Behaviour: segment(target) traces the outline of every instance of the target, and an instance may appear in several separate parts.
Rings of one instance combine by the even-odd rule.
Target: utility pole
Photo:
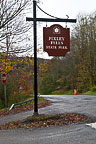
[[[33,18],[28,18],[27,16],[26,21],[33,21],[33,28],[34,42],[34,115],[38,115],[38,98],[37,83],[37,21],[46,22],[67,22],[76,23],[76,19],[64,19],[58,18],[54,19],[50,18],[37,18],[36,15],[36,7],[37,3],[36,0],[33,0]]]

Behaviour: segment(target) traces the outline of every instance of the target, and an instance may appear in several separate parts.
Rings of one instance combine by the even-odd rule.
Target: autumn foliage
[[[0,53],[0,74],[5,73],[6,73],[7,77],[7,84],[6,82],[7,88],[7,105],[12,105],[10,104],[15,103],[23,100],[28,99],[28,95],[32,94],[33,93],[34,81],[34,61],[32,57],[27,57],[29,56],[23,57],[18,57],[14,55],[9,55],[5,53]],[[43,72],[44,74],[47,70],[47,62],[46,60],[38,59],[38,83],[39,85]],[[0,99],[1,107],[4,107],[4,84],[2,84],[1,80],[1,76],[0,78]],[[39,90],[39,87],[38,88]]]

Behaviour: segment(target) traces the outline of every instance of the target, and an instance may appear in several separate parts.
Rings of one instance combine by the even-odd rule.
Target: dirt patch
[[[15,121],[11,122],[1,125],[0,126],[0,130],[8,129],[21,128],[34,128],[32,127],[38,128],[43,127],[58,126],[62,126],[71,124],[83,122],[87,120],[89,118],[86,115],[73,113],[65,113],[63,114],[44,115],[34,115],[30,116],[27,118],[21,121]]]

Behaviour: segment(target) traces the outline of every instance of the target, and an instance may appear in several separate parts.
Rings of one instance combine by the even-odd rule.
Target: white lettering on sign
[[[50,41],[51,45],[63,45],[63,41]]]
[[[58,46],[58,49],[67,49],[67,46]]]
[[[57,47],[55,46],[46,46],[46,49],[57,49]]]
[[[49,37],[49,41],[51,46],[46,46],[46,49],[65,49],[66,51],[67,47],[68,46],[64,46],[64,39],[66,38],[62,37]]]
[[[67,50],[67,46],[46,46],[46,49],[63,49]]]
[[[51,46],[46,46],[47,49],[67,49],[63,47],[65,38],[63,37],[49,37],[49,39],[50,45],[53,45]],[[55,46],[62,46],[58,48],[58,47]]]
[[[64,41],[64,37],[49,37],[49,41]]]

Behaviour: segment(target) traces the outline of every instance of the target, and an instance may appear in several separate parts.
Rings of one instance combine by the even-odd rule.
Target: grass
[[[26,103],[19,105],[15,106],[15,108],[21,107],[22,105],[22,107],[28,105],[35,103],[34,102],[34,100],[30,102],[29,101],[26,105]],[[39,97],[38,99],[38,103],[41,102],[45,101],[46,100],[42,97]],[[11,105],[19,102],[23,102],[23,99],[22,101],[15,102],[13,103],[9,103],[11,104],[7,107],[7,111],[8,111]],[[0,108],[0,111],[5,111],[5,108]],[[26,100],[28,100],[32,99],[32,96],[31,98],[27,98]],[[25,101],[25,100],[24,100],[24,101]]]
[[[88,91],[82,94],[86,95],[96,95],[96,91]]]
[[[16,93],[18,94],[11,95],[9,99],[9,105],[8,103],[9,106],[15,103],[16,103],[27,100],[32,98],[33,97],[29,95],[31,94],[20,93]]]
[[[73,90],[56,90],[58,91],[54,91],[50,94],[55,95],[73,95],[74,94]]]
[[[69,91],[65,90],[57,90],[59,91],[54,91],[50,94],[55,95],[74,95],[74,94],[73,90],[67,90]],[[93,91],[91,90],[86,92],[80,93],[79,94],[77,90],[77,94],[90,95],[96,95],[96,91]]]

